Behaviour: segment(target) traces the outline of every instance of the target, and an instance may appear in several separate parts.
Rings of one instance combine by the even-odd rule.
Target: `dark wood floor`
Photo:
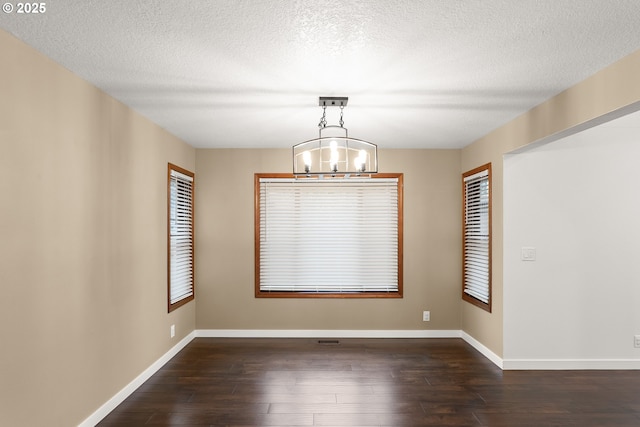
[[[633,426],[640,427],[640,371],[502,371],[460,339],[340,339],[338,344],[331,342],[319,343],[318,339],[212,339],[198,338],[193,341],[99,424],[105,426],[171,425],[176,426],[530,426]]]

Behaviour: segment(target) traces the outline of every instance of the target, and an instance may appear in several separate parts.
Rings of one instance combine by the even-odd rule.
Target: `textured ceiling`
[[[405,0],[385,1],[227,0],[198,1],[192,0],[53,0],[46,3],[47,11],[38,15],[0,14],[0,26],[195,147],[286,147],[317,136],[317,127],[322,111],[317,104],[318,96],[334,95],[350,97],[343,115],[351,136],[376,142],[381,148],[458,148],[466,145],[563,90],[640,48],[640,0]],[[337,109],[328,109],[329,125],[337,122]]]

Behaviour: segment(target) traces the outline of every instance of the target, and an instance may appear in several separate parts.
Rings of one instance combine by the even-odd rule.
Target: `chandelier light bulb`
[[[333,151],[331,154],[330,161],[331,168],[333,172],[337,172],[338,166],[338,153],[337,151]]]
[[[359,153],[358,157],[354,160],[354,164],[355,168],[358,172],[364,172],[366,169],[367,154],[365,150],[360,150]]]
[[[337,172],[338,168],[339,154],[337,146],[337,141],[333,140],[330,143],[330,162],[331,170],[335,173]]]
[[[304,151],[302,155],[303,156],[303,160],[305,165],[310,167],[311,165],[311,155],[310,151]]]

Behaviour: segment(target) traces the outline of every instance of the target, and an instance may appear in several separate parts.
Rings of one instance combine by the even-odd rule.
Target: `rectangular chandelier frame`
[[[347,129],[340,126],[327,126],[320,129],[319,138],[306,141],[293,146],[293,174],[297,176],[328,175],[353,175],[357,176],[378,173],[377,145],[363,140],[348,137]]]

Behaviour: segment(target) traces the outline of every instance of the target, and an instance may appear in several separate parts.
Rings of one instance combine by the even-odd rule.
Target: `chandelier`
[[[348,101],[348,97],[319,97],[319,105],[323,110],[321,119],[318,125],[320,137],[293,145],[293,174],[297,176],[307,176],[316,175],[321,177],[325,175],[335,176],[340,175],[346,178],[352,175],[358,176],[377,173],[377,145],[366,141],[349,137],[347,129],[344,125],[343,113]],[[340,116],[338,125],[327,125],[326,112],[327,107],[340,107]]]

